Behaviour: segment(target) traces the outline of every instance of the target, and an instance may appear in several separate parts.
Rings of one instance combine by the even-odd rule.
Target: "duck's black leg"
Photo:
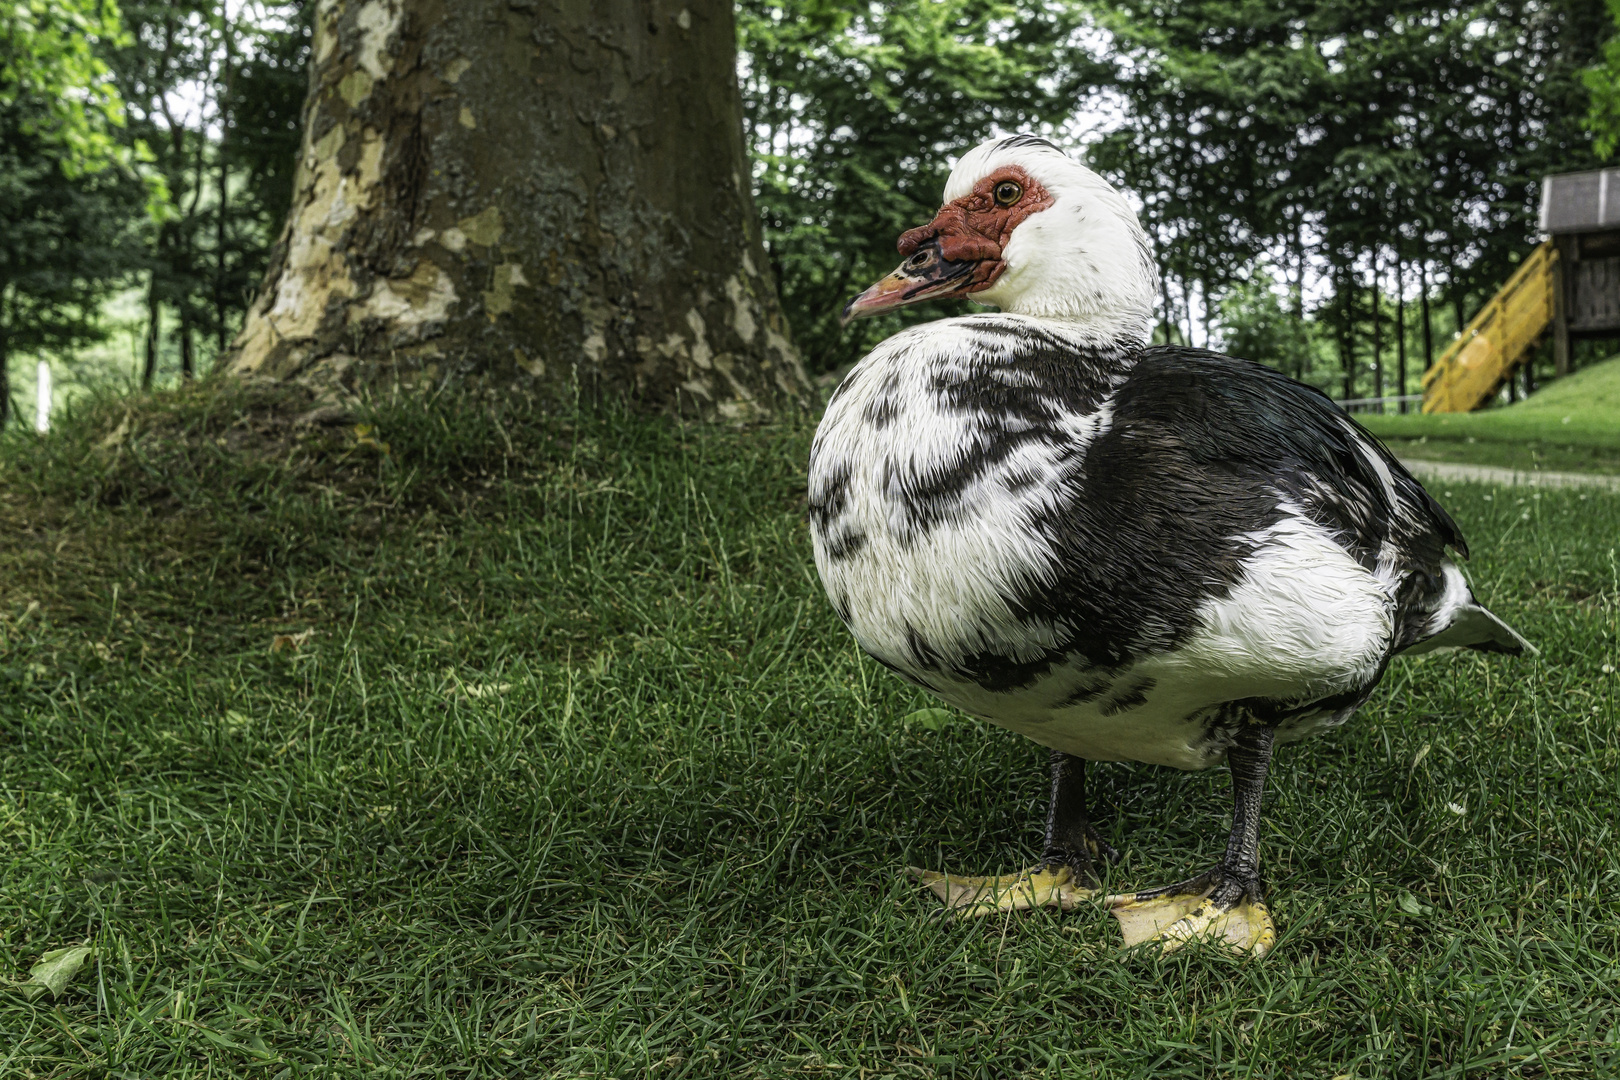
[[[906,871],[935,893],[950,912],[962,918],[1004,911],[1055,905],[1066,910],[1094,894],[1099,884],[1098,861],[1117,861],[1118,853],[1101,838],[1088,819],[1084,761],[1053,750],[1050,759],[1051,797],[1046,821],[1045,846],[1041,864],[1016,874],[993,877],[960,876],[912,867]]]
[[[1157,938],[1169,949],[1196,938],[1216,937],[1243,951],[1263,956],[1275,941],[1275,929],[1265,905],[1258,865],[1258,825],[1265,778],[1269,767],[1275,732],[1270,726],[1252,725],[1241,728],[1228,752],[1234,802],[1233,823],[1225,853],[1216,867],[1191,879],[1169,886],[1110,898],[1114,914],[1120,920],[1128,945]]]
[[[1120,856],[1100,835],[1089,820],[1085,760],[1053,749],[1049,761],[1051,792],[1046,822],[1044,860],[1048,867],[1065,866],[1070,868],[1077,880],[1088,887],[1095,888],[1099,884],[1098,863],[1116,863]]]

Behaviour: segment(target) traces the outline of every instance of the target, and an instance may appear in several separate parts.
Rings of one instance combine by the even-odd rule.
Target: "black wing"
[[[1321,392],[1260,364],[1204,350],[1176,347],[1148,348],[1116,403],[1116,417],[1129,412],[1149,438],[1154,416],[1174,424],[1189,460],[1208,466],[1226,463],[1275,479],[1281,489],[1294,489],[1321,523],[1336,530],[1360,558],[1365,551],[1375,555],[1391,534],[1405,540],[1454,548],[1466,559],[1469,550],[1457,524],[1385,446]]]
[[[1170,650],[1195,628],[1204,602],[1222,596],[1242,578],[1244,560],[1254,551],[1253,535],[1297,510],[1323,526],[1368,570],[1392,558],[1403,581],[1396,601],[1403,610],[1423,609],[1443,592],[1442,563],[1448,545],[1466,555],[1466,545],[1455,522],[1377,439],[1339,410],[1325,395],[1258,364],[1202,350],[1162,346],[1145,350],[1112,399],[1109,428],[1084,450],[1070,498],[1059,501],[1037,524],[1059,557],[1054,581],[1034,583],[1018,598],[1023,614],[1071,627],[1065,646],[1102,665],[1121,665],[1145,653]]]

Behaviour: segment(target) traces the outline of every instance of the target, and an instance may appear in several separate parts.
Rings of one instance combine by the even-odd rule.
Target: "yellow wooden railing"
[[[1550,242],[1544,242],[1533,252],[1424,375],[1422,412],[1470,412],[1488,403],[1554,318],[1557,252]]]

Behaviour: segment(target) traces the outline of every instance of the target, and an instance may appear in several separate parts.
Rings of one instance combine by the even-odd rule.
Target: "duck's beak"
[[[927,300],[957,295],[973,287],[978,260],[952,261],[943,256],[936,238],[924,244],[912,252],[897,269],[851,300],[842,311],[841,325],[846,326],[852,321]]]

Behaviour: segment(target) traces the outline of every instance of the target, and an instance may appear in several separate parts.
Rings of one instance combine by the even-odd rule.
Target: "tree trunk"
[[[622,396],[650,406],[743,419],[803,398],[809,386],[787,332],[761,244],[744,149],[731,0],[615,0],[591,5],[564,0],[324,0],[315,16],[310,91],[294,202],[263,289],[234,345],[226,370],[350,388],[383,378],[426,383],[449,378],[491,384],[527,381],[557,395]]]
[[[1204,337],[1203,348],[1212,349],[1212,303],[1209,284],[1207,278],[1200,277],[1199,282],[1202,313],[1202,326]]]
[[[1343,371],[1343,400],[1354,399],[1354,314],[1353,303],[1355,287],[1353,267],[1348,265],[1343,270],[1340,289],[1343,300],[1343,316],[1341,325],[1340,348]]]
[[[1372,327],[1371,341],[1373,369],[1373,384],[1372,397],[1380,399],[1383,395],[1384,383],[1382,363],[1382,328],[1380,291],[1381,287],[1381,277],[1378,251],[1375,247],[1372,256],[1371,307]],[[1383,408],[1381,402],[1377,409],[1382,414]]]
[[[1292,234],[1296,270],[1292,303],[1293,314],[1296,321],[1302,324],[1304,319],[1304,301],[1303,294],[1306,265],[1306,256],[1303,237],[1303,220],[1296,220]]]
[[[215,151],[217,155],[217,196],[215,240],[216,261],[213,288],[216,328],[216,362],[223,357],[227,348],[227,302],[225,287],[227,268],[228,215],[229,205],[227,144],[230,138],[231,118],[224,105],[230,98],[234,75],[234,27],[231,21],[229,5],[223,2],[219,5],[224,52],[222,79],[216,99],[220,104],[219,122],[220,136]]]
[[[1397,386],[1396,396],[1404,397],[1407,393],[1408,370],[1406,329],[1404,313],[1404,261],[1401,251],[1397,247],[1395,264],[1396,302]],[[1397,405],[1397,412],[1402,413],[1407,412],[1407,402],[1401,400]]]
[[[194,339],[193,329],[187,308],[182,306],[180,313],[180,373],[183,381],[190,381],[195,374]]]
[[[8,286],[0,285],[0,430],[8,425],[11,418],[11,395],[9,381],[9,325],[4,308]]]
[[[1181,311],[1187,318],[1187,348],[1195,347],[1192,338],[1192,286],[1185,277],[1179,277],[1178,282],[1181,282]]]
[[[1434,363],[1429,289],[1426,270],[1426,259],[1420,259],[1418,264],[1419,272],[1421,318],[1424,354],[1424,371],[1427,372]]]
[[[1172,328],[1170,296],[1168,289],[1168,279],[1161,263],[1159,271],[1159,279],[1161,299],[1161,323],[1163,330],[1164,344],[1168,345],[1175,344]]]
[[[161,311],[157,289],[157,270],[152,271],[147,297],[147,309],[148,319],[145,346],[144,365],[141,378],[141,386],[143,390],[149,390],[153,383],[157,366],[161,331],[160,323]]]

